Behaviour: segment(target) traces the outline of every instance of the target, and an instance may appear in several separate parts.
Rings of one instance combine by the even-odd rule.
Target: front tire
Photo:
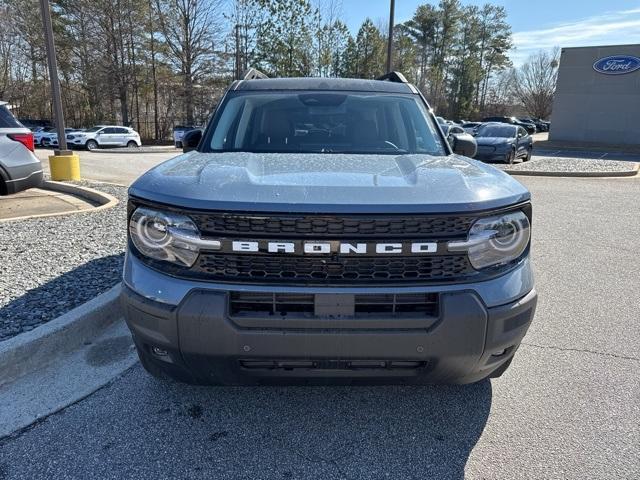
[[[515,160],[515,150],[513,149],[511,149],[509,153],[506,154],[505,163],[510,165],[514,165],[513,164]]]
[[[532,152],[532,148],[530,148],[527,150],[527,154],[525,158],[524,157],[524,162],[527,162],[531,160]]]
[[[86,149],[90,151],[94,150],[98,148],[98,143],[94,140],[88,140],[85,145]]]
[[[488,378],[498,378],[502,376],[509,367],[511,365],[513,358],[513,356],[510,358],[488,376]]]

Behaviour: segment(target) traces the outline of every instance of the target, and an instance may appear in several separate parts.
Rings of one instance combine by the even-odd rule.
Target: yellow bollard
[[[55,155],[49,156],[51,179],[55,181],[81,180],[80,171],[79,155],[72,153],[68,155]]]

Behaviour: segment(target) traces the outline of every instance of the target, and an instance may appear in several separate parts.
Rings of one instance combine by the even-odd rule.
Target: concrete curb
[[[640,164],[635,163],[633,168],[631,170],[606,172],[602,171],[596,172],[561,172],[525,170],[513,170],[503,169],[504,172],[512,175],[533,176],[565,177],[589,177],[593,178],[598,177],[629,177],[638,175]]]
[[[119,200],[111,195],[92,188],[80,186],[68,183],[53,181],[44,181],[40,188],[47,190],[64,193],[82,198],[98,205],[99,206],[56,213],[39,214],[16,217],[5,219],[0,219],[0,223],[32,219],[37,218],[42,218],[75,214],[79,213],[94,212],[111,208],[119,203]]]
[[[118,284],[99,296],[59,317],[40,326],[31,331],[23,333],[4,341],[0,342],[0,386],[7,384],[31,373],[38,372],[92,339],[102,330],[122,318],[122,313],[119,298],[122,286]]]

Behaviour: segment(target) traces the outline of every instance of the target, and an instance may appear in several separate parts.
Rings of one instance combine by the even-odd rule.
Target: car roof
[[[8,102],[0,100],[0,105],[4,105],[8,104]]]
[[[307,77],[303,78],[273,78],[246,80],[237,81],[231,90],[253,91],[276,90],[322,90],[345,91],[359,91],[389,93],[414,93],[412,86],[406,83],[376,80],[335,78],[322,78]]]

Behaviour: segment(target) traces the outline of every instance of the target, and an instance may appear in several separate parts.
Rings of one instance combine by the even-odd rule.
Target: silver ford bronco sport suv
[[[378,80],[307,78],[269,79],[259,75],[232,83],[203,133],[197,130],[185,135],[184,148],[189,151],[150,170],[130,187],[128,209],[128,248],[124,271],[123,305],[141,362],[150,373],[198,384],[330,383],[468,383],[501,375],[508,367],[534,316],[536,298],[529,256],[531,228],[530,193],[519,182],[495,168],[473,160],[475,145],[463,140],[445,138],[423,96],[399,74],[394,72]]]

